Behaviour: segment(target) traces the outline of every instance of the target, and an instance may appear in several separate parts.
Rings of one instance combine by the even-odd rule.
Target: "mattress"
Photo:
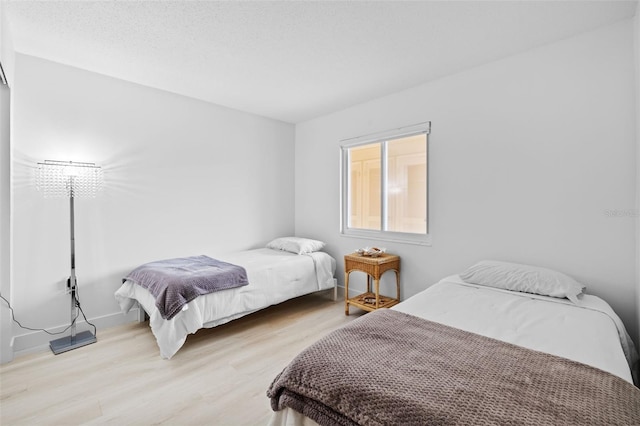
[[[592,366],[616,375],[633,383],[630,366],[638,360],[635,348],[620,319],[606,302],[594,295],[583,295],[578,305],[564,299],[498,289],[466,283],[456,275],[447,278],[397,305],[393,309],[416,316],[503,341],[570,359]]]
[[[155,298],[148,290],[130,281],[125,281],[115,294],[122,311],[127,312],[139,303],[149,316],[150,326],[158,344],[162,358],[169,359],[182,347],[188,335],[200,329],[213,327],[295,297],[335,287],[334,275],[336,264],[335,259],[323,252],[317,252],[301,255],[265,248],[211,256],[217,259],[246,268],[249,285],[216,292],[201,296],[188,303],[177,315],[170,320],[163,319],[155,304]]]
[[[498,289],[464,282],[457,274],[443,279],[436,284],[400,303],[391,309],[474,333],[538,351],[549,353],[595,367],[633,383],[631,368],[638,360],[637,352],[620,319],[606,302],[595,296],[584,294],[577,305],[569,300]],[[314,421],[289,407],[273,413],[269,425],[317,425]]]

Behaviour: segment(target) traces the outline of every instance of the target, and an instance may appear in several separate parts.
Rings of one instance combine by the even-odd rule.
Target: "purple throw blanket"
[[[197,297],[217,291],[243,286],[249,284],[246,271],[243,267],[224,262],[202,255],[192,257],[171,259],[152,262],[140,266],[128,274],[122,281],[129,280],[147,289],[156,299],[156,304],[163,319],[171,319],[181,311],[185,305]]]

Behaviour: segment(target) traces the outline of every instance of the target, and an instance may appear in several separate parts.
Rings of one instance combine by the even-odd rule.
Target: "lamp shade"
[[[38,164],[36,175],[36,188],[43,193],[45,198],[94,198],[103,185],[103,177],[102,168],[94,163],[46,160]]]

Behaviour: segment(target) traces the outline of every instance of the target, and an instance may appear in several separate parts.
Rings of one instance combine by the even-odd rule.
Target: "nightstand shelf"
[[[349,307],[352,306],[368,311],[373,311],[377,309],[391,307],[400,302],[400,280],[399,276],[400,268],[400,259],[397,255],[383,254],[377,257],[362,256],[357,253],[345,255],[345,315],[349,315]],[[367,274],[367,291],[354,297],[349,298],[349,276],[352,271],[359,271]],[[380,295],[379,290],[379,285],[380,277],[387,271],[394,271],[396,275],[396,298]]]

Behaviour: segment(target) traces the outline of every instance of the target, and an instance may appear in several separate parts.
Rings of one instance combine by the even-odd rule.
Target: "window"
[[[430,129],[430,122],[373,135],[342,141],[342,233],[348,235],[394,241],[414,242],[428,244],[428,136]]]

